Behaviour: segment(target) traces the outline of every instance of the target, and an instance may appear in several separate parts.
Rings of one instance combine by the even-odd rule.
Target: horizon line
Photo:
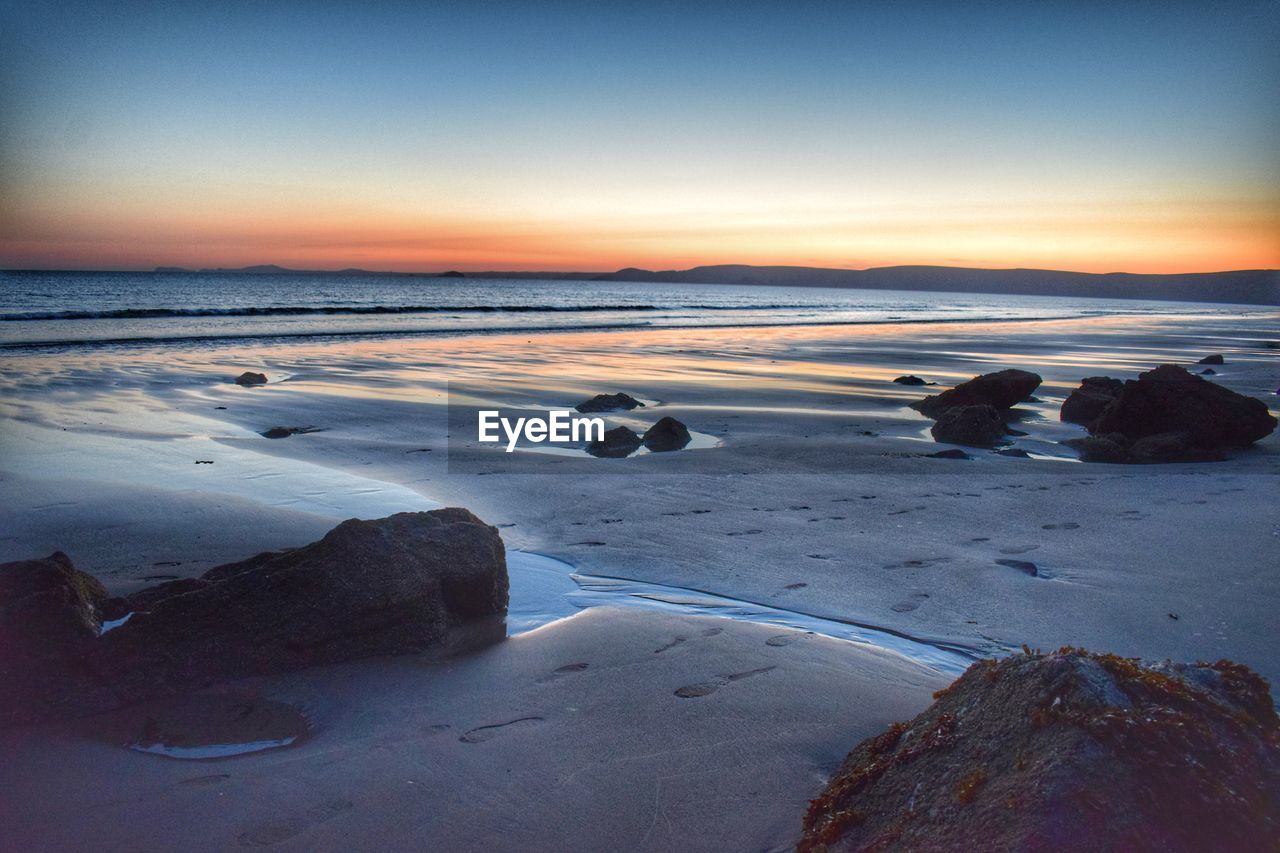
[[[610,270],[570,269],[467,269],[456,267],[414,270],[406,269],[374,269],[352,266],[336,268],[298,268],[268,262],[231,267],[189,267],[167,264],[144,267],[0,267],[0,272],[9,273],[39,272],[56,273],[72,273],[231,274],[270,268],[293,274],[332,274],[353,273],[411,276],[415,275],[440,276],[455,273],[472,276],[487,275],[535,275],[612,276],[631,271],[652,274],[668,274],[726,267],[738,267],[752,269],[787,269],[844,272],[866,272],[897,269],[924,269],[990,272],[1032,272],[1065,273],[1084,276],[1126,276],[1159,277],[1203,275],[1220,275],[1236,273],[1280,273],[1280,268],[1265,267],[1149,273],[1114,270],[1095,272],[1047,267],[981,267],[938,264],[893,264],[881,266],[853,267],[818,266],[791,263],[757,264],[727,262],[704,264],[681,268],[659,269],[625,266]]]

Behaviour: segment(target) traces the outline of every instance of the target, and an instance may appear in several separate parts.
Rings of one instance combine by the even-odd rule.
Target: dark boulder
[[[1163,365],[1127,382],[1121,392],[1089,427],[1093,434],[1119,433],[1132,440],[1169,433],[1182,433],[1189,446],[1212,449],[1243,447],[1268,435],[1275,429],[1277,422],[1260,400],[1245,396],[1191,374],[1179,365]]]
[[[975,447],[990,448],[1007,439],[1007,431],[1001,414],[990,405],[972,405],[968,406],[950,408],[941,413],[937,421],[931,428],[931,434],[936,441]]]
[[[343,522],[315,543],[297,549],[267,553],[211,570],[199,579],[181,579],[146,589],[128,598],[126,620],[99,635],[102,625],[99,608],[111,603],[96,580],[74,570],[63,555],[0,567],[0,701],[0,722],[20,722],[43,717],[101,711],[153,697],[225,681],[374,656],[428,652],[443,653],[502,638],[508,597],[505,551],[498,532],[461,508],[401,514],[378,520]]]
[[[949,408],[979,405],[989,405],[998,410],[1007,409],[1031,396],[1042,381],[1040,375],[1017,369],[1008,369],[997,372],[981,375],[941,393],[914,403],[912,407],[927,416],[936,419]]]
[[[912,375],[904,375],[891,380],[895,383],[908,386],[923,386],[929,384],[925,379]]]
[[[621,392],[609,395],[600,394],[577,405],[575,409],[581,413],[631,410],[640,407],[644,407],[644,403],[625,393]]]
[[[191,688],[242,677],[287,671],[314,665],[377,656],[440,651],[502,636],[508,596],[505,554],[499,533],[467,511],[454,508],[343,522],[315,543],[294,550],[265,554],[205,573],[205,586],[181,591],[172,587],[120,627],[103,635],[87,659],[94,672],[130,701],[176,689]]]
[[[1247,668],[1231,662],[1151,665],[1115,656],[1065,649],[1051,654],[1027,653],[976,663],[921,714],[859,744],[808,810],[798,851],[935,850],[1190,851],[1271,850],[1280,836],[1280,728],[1267,683]]]
[[[642,443],[642,438],[626,426],[620,426],[606,431],[601,441],[594,441],[589,444],[586,449],[588,453],[596,457],[619,458],[628,456],[640,447]]]
[[[1199,360],[1196,364],[1209,365],[1221,365],[1225,364],[1225,360],[1223,354],[1211,354]]]
[[[1124,386],[1123,380],[1106,377],[1089,377],[1082,380],[1081,385],[1068,396],[1061,407],[1060,420],[1087,426],[1097,419],[1108,404],[1118,397]]]
[[[243,386],[252,386],[265,384],[269,381],[264,373],[244,372],[234,380],[236,384]]]
[[[78,664],[79,659],[95,641],[110,600],[103,586],[93,577],[76,569],[66,554],[56,552],[45,558],[0,564],[0,724],[27,722],[62,707],[74,691],[94,692],[96,688],[88,674]]]
[[[679,450],[685,447],[692,439],[686,425],[671,417],[665,416],[643,433],[642,442],[651,452],[662,452]]]

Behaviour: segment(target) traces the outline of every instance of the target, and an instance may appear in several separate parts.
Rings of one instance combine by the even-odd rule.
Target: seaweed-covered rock
[[[1028,653],[976,663],[913,721],[897,724],[856,747],[807,813],[799,851],[934,850],[1180,851],[1273,850],[1280,833],[1280,728],[1267,683],[1245,667],[1224,660],[1214,664],[1154,664],[1067,648],[1051,654]]]
[[[1081,385],[1070,394],[1063,403],[1060,413],[1060,420],[1087,426],[1097,419],[1107,405],[1113,401],[1123,390],[1124,384],[1123,380],[1107,377],[1089,377],[1082,380]]]
[[[1204,449],[1241,448],[1266,436],[1275,429],[1277,422],[1260,400],[1242,395],[1190,373],[1180,366],[1166,364],[1126,382],[1120,393],[1088,428],[1095,434],[1119,433],[1134,441],[1151,436],[1172,433],[1183,434],[1189,446]]]
[[[620,392],[613,394],[599,394],[588,400],[578,404],[575,409],[582,413],[630,410],[640,407],[644,407],[644,403],[625,393]]]
[[[244,372],[234,380],[236,384],[247,387],[251,386],[267,384],[268,379],[265,374],[256,372]]]
[[[990,448],[1001,442],[1006,440],[1007,432],[1002,416],[995,408],[989,405],[974,405],[950,408],[941,413],[937,421],[931,429],[931,434],[936,441],[975,447]]]
[[[1019,369],[1008,369],[978,376],[939,394],[929,396],[911,406],[928,417],[937,419],[946,409],[963,406],[988,405],[998,410],[1007,409],[1031,396],[1042,381],[1040,375]]]
[[[691,442],[691,436],[686,426],[681,422],[669,416],[664,416],[644,433],[642,440],[644,445],[652,452],[662,452],[680,450]]]
[[[628,456],[640,447],[642,442],[641,437],[628,427],[620,426],[606,431],[601,440],[591,442],[586,449],[588,453],[596,457],[619,458]]]

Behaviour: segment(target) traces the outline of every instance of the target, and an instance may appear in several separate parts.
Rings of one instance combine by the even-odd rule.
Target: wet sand
[[[4,378],[0,560],[64,551],[118,593],[161,578],[190,576],[258,550],[310,542],[342,518],[461,504],[500,528],[508,547],[559,559],[579,574],[699,592],[730,602],[717,608],[632,606],[645,587],[624,584],[612,599],[555,579],[525,595],[519,629],[558,619],[479,654],[442,664],[387,660],[312,671],[252,685],[262,696],[302,706],[316,730],[298,746],[210,762],[187,762],[105,746],[59,727],[0,735],[0,787],[12,791],[13,826],[50,849],[107,831],[116,846],[162,846],[199,827],[209,849],[269,843],[304,849],[435,839],[443,846],[493,849],[601,844],[649,849],[771,849],[795,839],[804,805],[847,749],[891,720],[914,715],[950,677],[944,666],[804,631],[804,619],[855,624],[928,647],[979,655],[1071,644],[1149,658],[1233,659],[1280,679],[1271,615],[1280,599],[1274,563],[1280,448],[1276,434],[1225,463],[1142,467],[1082,465],[1058,442],[1082,431],[1056,419],[1061,399],[1086,375],[1129,377],[1165,361],[1188,364],[1213,351],[1227,356],[1213,380],[1276,405],[1278,318],[1135,318],[998,324],[511,335],[9,356]],[[619,459],[495,451],[446,434],[449,420],[481,404],[533,409],[570,406],[596,393],[619,390],[658,403],[610,421],[643,425],[669,414],[719,441],[718,447]],[[894,385],[893,377],[910,372],[945,386],[1004,366],[1035,370],[1046,379],[1018,425],[1029,460],[976,451],[973,461],[930,459],[929,422],[906,406],[930,390]],[[272,382],[249,390],[229,382],[243,370],[264,370]],[[271,441],[262,430],[306,425],[323,430]],[[1010,561],[1034,563],[1035,577]]]

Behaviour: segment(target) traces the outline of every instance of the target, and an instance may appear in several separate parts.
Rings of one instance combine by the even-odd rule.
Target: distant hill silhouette
[[[682,270],[653,271],[629,267],[611,273],[591,272],[511,272],[507,271],[424,273],[382,272],[357,269],[329,270],[296,270],[269,264],[234,269],[222,268],[195,271],[174,267],[157,267],[156,273],[410,276],[482,279],[489,278],[578,280],[853,288],[940,292],[1191,301],[1267,305],[1280,305],[1280,270],[1252,270],[1175,274],[1091,273],[1029,269],[986,269],[933,266],[895,266],[860,270],[793,266],[711,265]]]

